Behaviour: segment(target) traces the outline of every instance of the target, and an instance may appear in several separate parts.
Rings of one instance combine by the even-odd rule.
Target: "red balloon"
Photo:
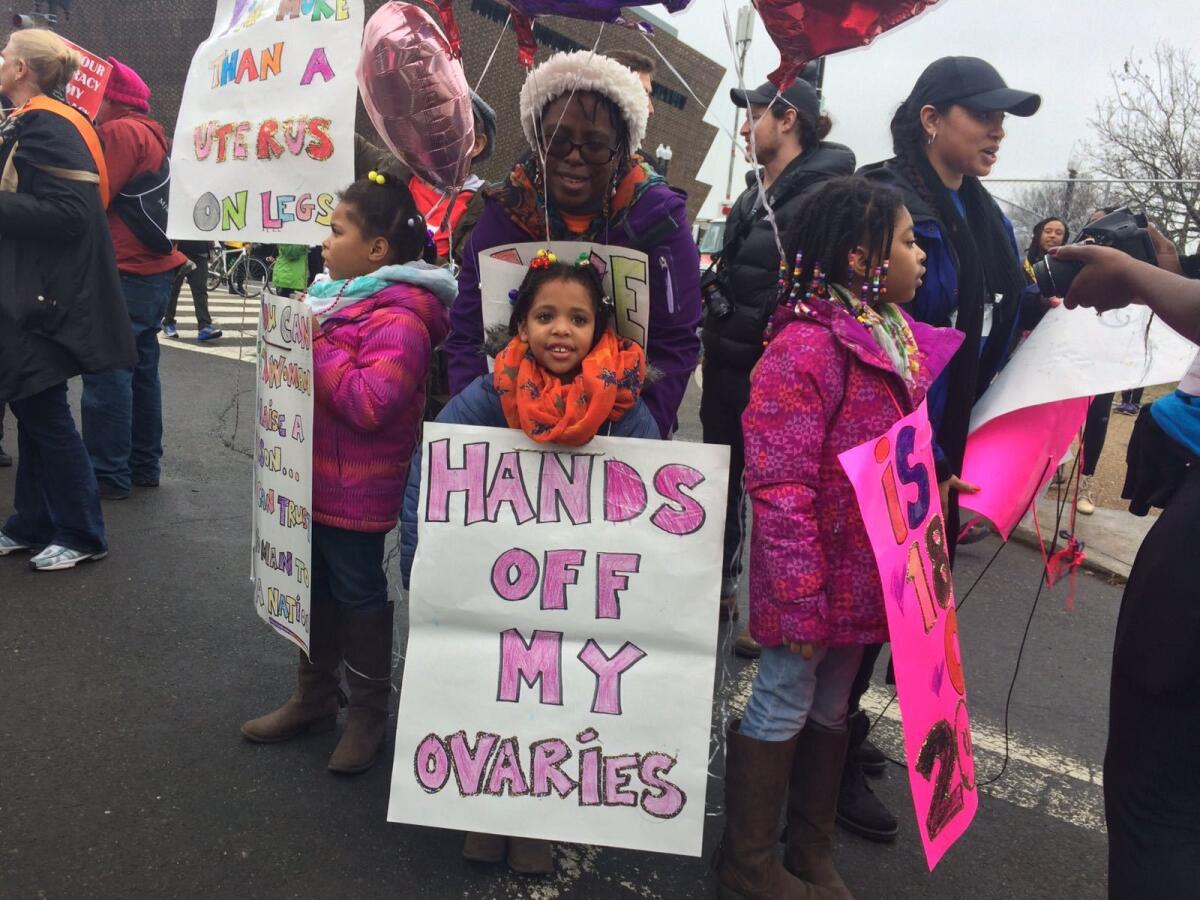
[[[468,175],[475,136],[470,93],[460,61],[456,60],[447,41],[431,17],[417,6],[392,0],[380,8],[366,24],[357,74],[361,95],[370,119],[386,144],[418,177],[444,191],[459,189]]]
[[[781,53],[781,64],[768,78],[782,90],[791,85],[807,62],[817,57],[867,44],[880,34],[923,12],[938,0],[801,0],[753,0],[769,34]]]

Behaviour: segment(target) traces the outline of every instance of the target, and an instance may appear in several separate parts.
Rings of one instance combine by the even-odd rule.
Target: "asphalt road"
[[[167,439],[163,484],[106,507],[110,558],[66,573],[32,574],[21,559],[0,559],[0,760],[0,895],[4,898],[319,898],[704,898],[717,894],[708,861],[720,836],[722,784],[710,778],[705,854],[702,859],[562,845],[553,879],[517,879],[505,870],[464,864],[459,834],[386,822],[390,759],[354,780],[330,776],[324,765],[337,736],[330,734],[275,746],[254,746],[239,739],[238,724],[286,699],[293,686],[294,654],[255,617],[248,588],[250,443],[254,380],[232,334],[223,346],[192,353],[173,347],[163,352]],[[1073,611],[1065,608],[1065,588],[1045,593],[1034,616],[1005,728],[1005,702],[1039,576],[1038,553],[1016,545],[1006,547],[962,608],[960,626],[980,781],[998,774],[1008,745],[1009,762],[1002,780],[984,789],[976,822],[931,875],[924,865],[903,770],[894,767],[874,788],[900,814],[901,834],[894,846],[878,846],[840,833],[835,854],[844,877],[858,898],[1093,898],[1105,895],[1105,847],[1100,769],[1104,749],[1110,646],[1121,589],[1081,574]],[[716,716],[732,712],[745,699],[753,671],[726,654],[718,671]],[[999,544],[991,542],[964,549],[955,575],[961,599]],[[896,705],[889,705],[873,736],[897,758],[902,753]],[[0,511],[10,509],[14,470],[0,470]],[[684,438],[698,439],[694,389],[684,413]],[[891,692],[882,684],[867,697],[872,710],[884,710]],[[397,646],[403,648],[406,623],[402,605],[397,614]]]

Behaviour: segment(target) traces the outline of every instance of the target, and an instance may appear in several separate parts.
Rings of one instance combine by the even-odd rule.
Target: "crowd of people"
[[[519,429],[535,441],[581,447],[600,434],[670,441],[689,379],[703,358],[703,438],[732,448],[720,589],[722,618],[737,619],[740,579],[749,572],[749,627],[735,645],[759,664],[744,716],[727,728],[726,817],[716,873],[723,898],[849,898],[832,856],[834,823],[873,840],[894,840],[898,823],[863,777],[884,767],[860,705],[887,638],[883,593],[865,529],[837,455],[877,435],[928,400],[951,558],[961,531],[959,497],[977,489],[960,478],[972,408],[1051,301],[1029,291],[1029,269],[1047,253],[1086,264],[1067,302],[1105,307],[1144,297],[1165,320],[1200,342],[1200,297],[1182,277],[1135,263],[1114,251],[1069,246],[1062,218],[1042,221],[1023,260],[1010,224],[983,185],[1005,138],[1005,116],[1034,116],[1041,98],[1013,88],[983,59],[950,56],[929,64],[891,119],[893,157],[859,169],[852,149],[828,140],[832,126],[811,83],[733,90],[730,100],[748,111],[742,133],[759,167],[734,205],[719,258],[702,278],[684,198],[638,153],[651,111],[649,60],[581,52],[554,55],[529,74],[519,100],[527,150],[498,183],[469,180],[454,206],[363,137],[356,142],[357,179],[338,195],[317,281],[310,280],[308,247],[277,247],[276,290],[302,293],[315,319],[311,653],[299,653],[296,690],[280,708],[241,725],[245,739],[266,744],[337,727],[342,677],[349,687],[346,723],[327,768],[346,775],[370,769],[383,749],[392,688],[393,607],[384,566],[384,537],[400,525],[406,583],[415,550],[421,424],[439,347],[444,354],[448,397],[438,421]],[[214,327],[205,302],[207,246],[156,247],[116,198],[131,181],[162,169],[170,148],[149,112],[149,88],[117,59],[95,127],[60,99],[78,57],[49,31],[17,31],[3,51],[0,87],[14,109],[0,128],[0,393],[19,423],[14,511],[0,531],[0,555],[29,552],[36,570],[60,570],[107,554],[101,504],[159,484],[163,451],[158,331],[173,335],[180,284],[189,281],[201,329]],[[1178,392],[1140,415],[1135,438],[1146,461],[1139,496],[1169,507],[1140,553],[1119,624],[1106,778],[1113,896],[1189,896],[1199,882],[1195,715],[1190,683],[1200,623],[1186,583],[1186,544],[1200,516],[1200,370]],[[644,347],[617,335],[602,278],[589,258],[558,259],[553,244],[566,239],[629,247],[650,258],[650,323]],[[484,332],[478,261],[490,247],[546,240],[515,294],[508,328]],[[554,870],[550,843],[501,835],[467,834],[463,856],[535,875]],[[475,162],[493,153],[495,111],[475,96]],[[83,375],[82,436],[67,404],[67,381]]]

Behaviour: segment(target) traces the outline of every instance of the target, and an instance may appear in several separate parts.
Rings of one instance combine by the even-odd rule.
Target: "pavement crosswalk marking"
[[[254,359],[258,317],[260,308],[258,298],[246,298],[223,290],[209,291],[209,312],[215,324],[223,330],[223,337],[205,342],[197,342],[198,327],[189,289],[181,291],[177,309],[178,338],[171,339],[160,333],[160,345],[252,363]]]

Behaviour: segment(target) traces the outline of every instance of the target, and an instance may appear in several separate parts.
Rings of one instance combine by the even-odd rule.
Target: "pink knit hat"
[[[111,102],[124,105],[145,112],[149,112],[150,89],[134,69],[110,56],[108,60],[111,70],[104,96]]]

